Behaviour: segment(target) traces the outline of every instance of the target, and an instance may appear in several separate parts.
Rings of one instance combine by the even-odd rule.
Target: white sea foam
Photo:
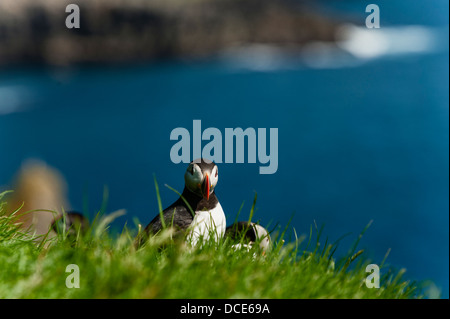
[[[337,29],[336,34],[337,42],[313,42],[303,47],[299,53],[294,54],[292,50],[284,50],[274,46],[264,45],[251,45],[226,51],[222,56],[233,68],[254,71],[268,72],[283,69],[297,69],[303,66],[310,68],[327,68],[325,69],[355,67],[373,60],[388,57],[398,57],[410,55],[422,55],[448,50],[448,27],[432,27],[416,25],[389,27],[382,27],[378,29],[370,29],[348,24]]]
[[[435,52],[440,49],[439,38],[441,30],[430,27],[420,26],[385,27],[377,29],[370,29],[363,27],[359,27],[352,25],[346,25],[338,29],[337,34],[338,39],[337,45],[342,49],[361,59],[371,59],[389,55],[399,55]]]

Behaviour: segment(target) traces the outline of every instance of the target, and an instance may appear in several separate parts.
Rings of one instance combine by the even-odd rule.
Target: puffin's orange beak
[[[209,177],[207,173],[204,181],[203,194],[203,198],[207,198],[205,199],[209,200],[210,192],[210,186]]]

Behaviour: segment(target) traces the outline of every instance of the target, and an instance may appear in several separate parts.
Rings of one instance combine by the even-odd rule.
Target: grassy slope
[[[245,251],[235,252],[227,240],[217,245],[208,242],[202,249],[189,249],[186,245],[175,242],[167,236],[154,237],[143,249],[135,250],[133,246],[133,237],[127,229],[114,239],[107,231],[108,218],[98,220],[88,234],[78,239],[75,243],[63,234],[52,240],[47,240],[45,245],[37,245],[29,236],[22,234],[14,223],[15,217],[6,217],[5,205],[0,205],[0,298],[406,298],[419,297],[415,284],[404,281],[401,273],[382,268],[381,289],[368,289],[363,282],[366,277],[365,266],[371,263],[360,255],[346,268],[350,260],[347,256],[337,261],[332,255],[335,245],[325,245],[325,251],[311,235],[300,245],[300,240],[289,244],[284,243],[282,234],[275,239],[273,249],[263,257],[256,251],[258,258]],[[80,271],[80,288],[68,289],[65,284],[68,275],[65,271],[68,264],[78,264]],[[160,249],[162,241],[166,244],[164,249]]]

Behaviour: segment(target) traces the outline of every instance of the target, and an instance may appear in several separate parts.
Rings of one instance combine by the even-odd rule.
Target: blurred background
[[[245,201],[241,219],[247,219],[255,192],[259,195],[254,218],[265,226],[286,225],[293,214],[291,225],[300,234],[309,234],[310,225],[325,224],[324,234],[333,242],[346,233],[353,233],[341,241],[344,254],[365,226],[374,220],[359,244],[377,264],[391,248],[387,263],[398,268],[407,268],[406,277],[415,280],[432,280],[447,299],[449,288],[449,98],[448,1],[379,0],[375,2],[345,0],[309,1],[137,1],[130,3],[117,0],[75,1],[81,9],[81,29],[65,28],[65,1],[0,0],[0,191],[13,188],[19,170],[27,159],[39,159],[60,172],[69,207],[93,218],[102,205],[104,186],[108,188],[107,211],[126,209],[127,214],[113,222],[119,230],[126,222],[132,228],[136,217],[144,226],[158,213],[153,178],[154,173],[160,185],[163,207],[171,204],[178,196],[162,185],[167,184],[182,191],[186,164],[173,164],[168,153],[175,142],[168,138],[175,127],[184,127],[192,132],[192,120],[202,119],[202,128],[279,128],[279,168],[274,175],[259,175],[259,164],[219,164],[219,181],[216,192],[231,225],[243,201]],[[367,29],[365,7],[374,2],[380,7],[381,29]]]

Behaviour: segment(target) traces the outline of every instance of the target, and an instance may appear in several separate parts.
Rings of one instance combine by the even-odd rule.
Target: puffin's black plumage
[[[244,238],[246,242],[255,242],[257,239],[257,235],[252,223],[251,223],[244,221],[240,221],[226,228],[225,235],[225,237],[228,237],[233,240],[239,240],[243,238]]]
[[[270,247],[270,236],[268,231],[263,227],[257,224],[251,222],[243,221],[239,221],[230,226],[226,228],[225,237],[229,238],[234,242],[241,242],[249,248],[255,243],[258,243],[260,248],[264,251]]]
[[[181,197],[167,208],[163,210],[163,216],[166,227],[167,226],[173,227],[178,230],[185,230],[190,226],[193,220],[193,214]],[[207,200],[191,192],[185,186],[182,196],[189,204],[193,211],[193,212],[203,210],[209,210],[217,206],[218,200],[214,192],[210,195],[209,200]],[[162,229],[162,223],[159,213],[149,224],[145,229],[146,234],[154,233],[155,234]]]

